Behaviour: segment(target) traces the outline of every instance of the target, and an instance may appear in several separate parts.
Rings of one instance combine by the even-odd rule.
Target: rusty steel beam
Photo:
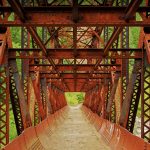
[[[23,7],[23,8],[25,12],[30,12],[28,13],[33,12],[38,13],[39,11],[39,13],[43,12],[48,13],[53,12],[57,13],[58,12],[67,12],[72,13],[72,7],[68,6],[64,6],[63,4],[63,6],[59,5],[59,6],[54,5],[52,6],[37,6],[35,7],[31,6],[27,6]],[[127,11],[128,6],[101,6],[97,5],[93,6],[89,5],[78,5],[79,12],[81,11],[85,12],[89,11],[98,12],[103,12],[108,13],[113,11],[119,13],[123,11]],[[137,8],[136,12],[145,13],[143,12],[149,11],[150,6],[141,6]],[[13,12],[15,11],[11,8],[13,7],[7,6],[0,6],[1,11],[4,12]],[[137,0],[136,1],[137,3]]]
[[[143,52],[142,68],[142,72],[141,81],[142,79],[141,86],[141,138],[143,138],[147,141],[150,142],[150,128],[149,124],[150,120],[150,112],[149,114],[150,108],[150,91],[149,93],[150,89],[150,66],[146,60],[146,56]]]
[[[145,34],[144,43],[146,50],[148,63],[150,64],[150,34]]]
[[[55,64],[53,60],[49,55],[48,57],[47,50],[41,39],[34,28],[32,27],[27,27],[28,32],[29,32],[35,41],[36,43],[40,48],[45,56],[46,56],[48,60],[56,71],[57,71],[55,68]],[[12,0],[14,1],[8,1],[12,7],[15,12],[16,12],[17,16],[18,16],[20,17],[22,22],[25,22],[27,19],[26,15],[23,8],[18,0],[16,1]]]
[[[1,65],[0,68],[0,149],[1,149],[6,145],[9,143],[9,132],[10,134],[9,125],[9,72],[8,67],[6,62],[5,61],[5,65]]]
[[[23,123],[23,119],[22,117],[20,104],[18,94],[16,88],[14,79],[13,74],[10,68],[10,72],[9,79],[10,77],[9,81],[10,80],[9,90],[10,94],[10,98],[12,106],[13,113],[16,127],[17,133],[19,135],[23,132],[24,128]]]
[[[125,21],[130,21],[128,20],[132,19],[132,16],[133,18],[137,10],[142,2],[142,0],[132,0],[129,4],[125,12],[126,13],[124,17],[123,17]]]
[[[39,48],[8,48],[8,51],[11,52],[41,52],[43,51]],[[118,52],[116,51],[123,52],[138,52],[142,51],[142,48],[110,48],[109,51],[112,52]],[[55,51],[55,53],[59,52],[62,53],[62,52],[66,53],[73,52],[73,48],[47,48],[47,53],[53,54]],[[81,53],[83,50],[83,52],[87,52],[88,54],[88,52],[102,54],[102,51],[105,49],[101,48],[77,48],[75,49],[79,52],[77,53]]]
[[[6,49],[6,33],[0,33],[0,65],[2,65],[5,53]]]
[[[106,72],[115,71],[121,71],[121,66],[118,64],[100,64],[98,67],[97,72],[100,71],[108,71]],[[52,71],[52,68],[50,64],[34,64],[30,65],[30,71],[34,71],[39,70],[40,72],[45,71]],[[94,64],[80,64],[82,65],[77,65],[76,68],[77,71],[92,71],[93,69]],[[72,65],[56,65],[56,67],[60,72],[65,71],[73,71],[74,66]],[[38,66],[38,68],[34,67],[37,66]]]
[[[115,96],[116,90],[117,88],[120,75],[120,73],[118,72],[115,74],[114,81],[111,91],[110,96],[108,100],[107,106],[106,113],[107,118],[109,118],[111,114],[111,110],[112,106]]]
[[[22,117],[23,124],[24,128],[26,128],[30,126],[31,126],[31,120],[29,112],[27,105],[27,103],[24,95],[23,88],[20,78],[17,66],[16,60],[10,60],[9,63],[12,70],[12,72],[14,79],[15,84],[18,95],[20,105]]]
[[[48,94],[47,91],[48,91],[47,87],[47,83],[46,78],[42,78],[44,79],[41,79],[41,91],[43,92],[45,99],[46,106],[45,110],[46,112],[44,113],[48,114],[46,113],[51,113],[52,112],[51,107],[51,105],[48,98]],[[47,111],[47,109],[48,109],[48,110]]]
[[[31,27],[28,27],[27,29],[28,31],[32,36],[38,46],[39,46],[43,53],[47,58],[55,70],[55,64],[53,60],[50,56],[48,56],[47,50],[45,46],[40,38],[37,33],[35,29]]]
[[[38,73],[45,75],[43,74],[47,75],[46,74],[53,76],[59,77],[57,74],[57,73],[50,72],[46,71],[45,72],[43,71]],[[104,72],[96,72],[92,74],[91,73],[91,77],[93,77],[97,75],[110,75],[110,73]],[[67,76],[70,75],[68,76],[75,74],[73,72],[67,73],[69,72],[63,72],[62,71],[61,76]],[[83,76],[82,75],[84,76],[85,74],[85,76],[90,74],[85,72],[83,73],[77,72],[77,75],[81,76],[79,75]],[[61,79],[61,78],[60,77],[60,79]]]
[[[27,28],[28,31],[31,35],[36,43],[42,51],[44,55],[45,57],[46,55],[46,57],[53,67],[54,69],[58,74],[59,76],[59,71],[57,71],[56,67],[55,69],[55,64],[54,60],[50,57],[51,56],[47,54],[47,50],[44,44],[36,31],[33,27],[29,26]],[[28,19],[26,18],[28,18],[26,13],[24,13],[24,9],[23,8],[18,0],[16,1],[12,0],[14,1],[8,1],[19,18],[20,18],[22,19],[21,20],[24,24]],[[66,83],[63,84],[67,87],[68,87]],[[24,16],[24,18],[21,18],[22,16],[23,14]],[[17,12],[21,11],[20,12],[20,13]],[[63,80],[62,81],[63,83]]]
[[[39,111],[39,115],[41,121],[42,120],[46,117],[45,115],[43,106],[41,97],[40,92],[40,81],[39,72],[35,72],[37,73],[31,73],[31,78],[34,90],[35,97],[37,101]]]
[[[123,30],[123,26],[119,27],[118,27],[114,25],[113,24],[114,28],[114,31],[111,36],[105,47],[104,46],[103,55],[104,57],[108,56],[109,52],[109,49],[112,47],[114,47],[113,43],[114,44],[115,44],[116,49],[118,46],[118,37],[122,30]],[[128,17],[131,15],[135,15],[136,11],[138,8],[141,2],[142,1],[131,1],[126,10],[124,19],[127,23],[127,20],[129,23],[129,20],[132,21],[130,20],[134,18],[130,18]],[[102,59],[98,59],[98,60],[95,65],[94,68],[95,71],[100,63],[101,63]],[[82,85],[84,86],[80,89],[82,90],[84,88],[85,84]],[[91,71],[90,73],[91,75],[93,71]],[[117,39],[117,44],[116,42]],[[109,111],[108,113],[110,113]]]
[[[23,23],[26,22],[27,18],[28,18],[26,13],[25,12],[24,8],[23,8],[18,0],[8,0],[8,1],[12,8],[15,12],[19,18],[20,18]],[[32,35],[33,38],[44,54],[45,55],[47,56],[47,51],[45,46],[42,42],[42,41],[38,35],[36,31],[33,27],[27,27],[28,32]],[[53,66],[55,69],[55,65],[53,61],[49,56],[48,59],[49,61]]]
[[[134,54],[132,55],[133,54],[120,55],[122,54],[112,55],[111,57],[111,55],[104,58],[109,60],[112,59],[142,59],[142,57],[141,52],[139,52]],[[46,59],[46,57],[44,56],[35,56],[34,53],[32,54],[27,55],[29,56],[17,55],[17,57],[14,53],[13,55],[9,55],[9,59],[35,59],[33,58],[38,59],[40,60],[41,59]],[[76,58],[79,59],[93,59],[91,58],[95,59],[99,59],[100,58],[98,54],[97,56],[96,53],[94,56],[86,55],[80,55]],[[62,57],[59,55],[53,56],[52,59],[73,59],[73,55],[71,53],[71,56],[67,56],[67,55]]]
[[[22,22],[26,22],[25,21],[27,18],[25,14],[25,12],[20,3],[18,0],[8,0],[9,3],[14,11],[19,17]]]
[[[79,49],[77,50],[78,52],[77,59],[98,59],[103,57],[103,50],[83,49]],[[38,50],[34,52],[30,51],[30,49],[29,48],[29,52],[33,52],[27,55],[29,56],[22,55],[20,54],[16,56],[16,51],[21,51],[21,49],[10,49],[9,52],[9,59],[14,58],[23,59],[27,59],[27,58],[31,59],[36,58],[42,59],[47,58],[41,54],[43,53],[39,53],[39,51]],[[49,55],[54,59],[73,59],[74,57],[74,55],[72,51],[68,49],[68,50],[61,49],[57,50],[49,50],[48,48],[48,55]],[[123,53],[119,53],[115,55],[111,54],[105,58],[109,59],[111,58],[118,59],[116,58],[125,59],[142,58],[142,53],[141,49],[133,49],[133,52],[129,53],[127,53],[124,55],[121,54]],[[127,49],[119,49],[117,50],[120,51],[126,50],[124,51],[130,51]],[[38,53],[38,55],[34,55],[36,54],[37,51]],[[28,51],[28,49],[25,50]],[[116,51],[117,49],[115,50],[113,51]],[[98,62],[97,66],[99,64]],[[131,50],[132,52],[132,49]]]
[[[21,75],[23,89],[24,91],[25,98],[28,105],[30,103],[29,98],[29,59],[23,59],[21,60],[22,62],[22,71],[21,69],[22,77]],[[30,46],[30,36],[26,28],[21,28],[21,48],[29,48]],[[29,52],[21,52],[22,55],[25,55]]]
[[[111,75],[109,74],[102,75],[100,74],[96,76],[92,76],[88,78],[91,79],[96,79],[107,78],[111,78]],[[48,72],[48,74],[41,74],[40,77],[42,78],[46,77],[47,78],[56,79],[60,79],[61,80],[58,76],[52,75],[51,76]],[[88,77],[90,75],[88,74],[77,74],[77,79],[84,79]],[[63,77],[63,79],[70,79],[74,78],[73,74],[64,74]]]
[[[134,88],[132,97],[130,105],[128,118],[126,126],[126,128],[129,132],[133,133],[135,122],[137,114],[139,102],[140,101],[141,89],[141,72],[138,72],[135,84],[134,83]]]
[[[113,33],[111,37],[107,43],[104,49],[104,55],[105,57],[108,53],[108,52],[112,45],[118,37],[121,32],[123,29],[123,27],[117,27]]]
[[[119,120],[121,126],[126,127],[127,125],[128,117],[130,109],[130,105],[132,98],[134,89],[134,85],[135,85],[138,73],[141,67],[141,60],[136,60],[134,65],[130,80],[128,84],[125,98],[123,102],[122,107],[120,118],[120,122]]]
[[[37,8],[31,7],[25,7],[23,8],[24,12],[17,4],[17,11],[14,9],[14,10],[19,16],[15,18],[15,21],[7,21],[2,20],[1,25],[5,24],[6,25],[16,25],[14,26],[21,25],[25,26],[28,25],[35,25],[42,26],[42,25],[46,26],[69,25],[73,25],[75,24],[72,18],[72,7],[61,7],[57,6],[49,7],[35,7]],[[88,7],[88,6],[80,8],[82,6],[78,7],[80,16],[82,16],[82,19],[79,19],[78,23],[75,25],[83,25],[87,26],[87,24],[92,25],[100,25],[104,26],[105,25],[120,26],[133,25],[131,26],[144,25],[148,26],[149,21],[135,21],[134,19],[128,23],[120,18],[120,17],[124,18],[122,17],[128,18],[132,13],[136,11],[141,12],[145,12],[150,8],[148,7],[142,7],[135,10],[135,6],[134,9],[129,9],[128,13],[126,15],[128,16],[124,16],[124,13],[127,8],[128,7]],[[27,22],[24,24],[20,21],[20,17],[23,21],[25,17],[24,14],[26,14],[27,18],[29,18]],[[11,12],[12,8],[8,7],[1,7],[4,11],[8,11]],[[13,8],[16,6],[14,2],[13,5],[12,3]],[[12,1],[9,0],[11,5]],[[42,22],[39,20],[43,20]],[[44,12],[46,11],[47,13]]]
[[[1,20],[0,25],[1,26],[27,26],[25,27],[32,26],[48,26],[46,27],[53,26],[88,26],[115,26],[119,27],[126,26],[148,26],[150,25],[150,21],[148,19],[141,21],[136,21],[135,19],[131,19],[130,22],[126,22],[125,20],[121,19],[120,18],[125,15],[123,10],[118,11],[100,12],[93,12],[95,11],[87,10],[89,11],[81,12],[80,11],[80,16],[82,16],[82,19],[79,20],[78,23],[74,23],[74,22],[72,19],[72,14],[69,12],[50,12],[52,13],[38,12],[40,13],[26,11],[26,16],[31,19],[29,19],[25,22],[20,21],[20,17],[18,15],[18,17],[16,16],[14,21]]]
[[[133,15],[135,15],[136,11],[141,3],[143,1],[141,0],[134,0],[136,1],[131,1],[126,10],[125,15],[123,18],[125,21],[128,21],[132,19]],[[109,50],[114,42],[116,40],[123,29],[123,27],[116,27],[116,28],[111,37],[107,43],[104,49],[104,56],[105,56],[107,55]]]

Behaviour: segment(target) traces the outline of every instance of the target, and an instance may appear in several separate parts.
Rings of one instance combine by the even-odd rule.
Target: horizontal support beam
[[[41,52],[42,50],[38,48],[28,48],[24,49],[20,48],[8,48],[8,51],[11,52]],[[118,49],[114,48],[110,48],[112,49],[109,49],[109,51],[114,52],[118,51],[123,52],[130,52],[128,51],[137,52],[142,51],[142,49],[140,48],[116,48]],[[72,48],[48,48],[47,51],[48,53],[59,52],[68,52],[72,51],[72,53],[74,49]],[[86,51],[91,52],[96,52],[94,53],[101,52],[105,49],[101,48],[77,48],[77,50],[76,48],[77,52],[85,51],[86,53]]]
[[[62,6],[60,5],[56,6],[52,5],[54,6],[45,6],[47,7],[42,6],[38,7],[39,6],[34,7],[30,6],[31,7],[24,7],[22,8],[26,11],[24,12],[32,12],[39,13],[43,12],[48,13],[53,12],[57,13],[58,12],[72,12],[72,8],[74,7],[66,6]],[[90,11],[88,10],[95,12],[104,12],[113,11],[117,12],[124,11],[128,8],[125,6],[118,6],[120,7],[114,6],[101,6],[97,5],[93,6],[85,5],[79,6],[78,4],[78,8],[79,12],[86,11]],[[0,6],[0,10],[4,12],[13,12],[13,11],[12,7],[6,6]],[[137,9],[137,12],[145,12],[150,10],[150,7],[148,6],[142,6]]]
[[[100,64],[98,67],[97,71],[121,71],[121,65],[117,64]],[[52,68],[50,64],[33,64],[35,65],[30,65],[30,71],[34,71],[39,70],[40,72],[43,71],[48,71],[52,70]],[[78,65],[77,63],[76,67],[76,71],[92,71],[94,67],[94,64],[84,64],[80,65],[82,64]],[[57,70],[60,71],[73,71],[74,69],[74,65],[56,65]]]
[[[91,79],[87,82],[90,83],[99,83],[103,80],[101,79]],[[70,78],[69,79],[65,79],[63,80],[67,83],[74,83],[74,79]],[[60,82],[60,80],[54,79],[47,79],[48,82],[57,83],[55,82]],[[85,79],[79,79],[79,77],[76,81],[78,82],[76,83],[83,83],[87,80]]]
[[[100,79],[107,78],[111,78],[111,74],[105,74],[91,75],[90,78],[88,73],[83,74],[85,73],[79,73],[81,74],[77,73],[76,75],[76,79],[87,79],[89,76],[89,79]],[[53,75],[47,74],[41,74],[40,77],[43,78],[55,79],[59,79],[61,78],[56,75],[58,74]],[[73,73],[70,73],[66,74],[62,74],[63,79],[74,79],[74,74]]]
[[[92,82],[93,83],[101,83],[106,79],[104,78],[94,79],[93,77],[93,79],[89,79],[88,82],[88,83]],[[60,78],[59,80],[57,79],[53,79],[47,78],[47,82],[53,82],[51,83],[61,82]],[[63,80],[67,83],[71,83],[74,82],[74,79],[72,78],[66,78]],[[88,79],[79,78],[77,78],[77,83],[83,83]]]
[[[42,55],[42,53],[40,49],[27,49],[21,50],[23,49],[19,49],[11,48],[13,49],[9,49],[9,59],[13,58],[20,59],[30,59],[37,58],[41,59],[46,58],[46,57]],[[116,58],[125,59],[132,58],[130,59],[138,58],[142,58],[142,49],[110,49],[109,52],[117,52],[115,51],[122,52],[134,52],[132,53],[123,53],[123,55],[120,54],[122,53],[114,54],[116,55],[111,54],[106,57],[107,58]],[[77,59],[99,59],[103,57],[103,49],[77,49]],[[73,59],[74,57],[74,53],[72,49],[47,49],[47,52],[50,57],[54,59]],[[21,54],[20,52],[31,52],[27,54],[27,56]],[[16,52],[18,52],[17,54],[16,56]],[[37,56],[37,52],[39,52],[38,54]]]
[[[79,11],[80,19],[79,17],[78,23],[74,23],[72,13],[72,11],[53,11],[49,12],[44,10],[44,12],[30,11],[25,9],[26,15],[26,16],[28,19],[25,23],[21,22],[19,17],[17,16],[15,17],[13,21],[8,21],[4,19],[0,21],[0,26],[27,26],[25,27],[34,26],[78,26],[122,26],[149,26],[150,24],[150,20],[148,19],[141,21],[136,21],[136,19],[134,18],[129,20],[131,21],[127,22],[122,18],[125,16],[124,9],[114,10],[111,11],[111,10],[106,11],[98,10],[93,11],[93,9],[83,10]]]
[[[76,89],[75,91],[74,87],[74,83],[68,84],[70,83],[67,84],[69,88],[69,90],[69,91],[68,90],[68,89],[65,89],[63,88],[61,83],[53,83],[51,84],[62,89],[66,92],[77,92],[82,92],[80,90],[82,86],[82,84],[78,84],[77,82]],[[89,84],[86,86],[85,87],[82,91],[83,92],[85,92],[95,87],[97,86],[95,85],[100,85],[100,83],[92,83],[94,84]]]

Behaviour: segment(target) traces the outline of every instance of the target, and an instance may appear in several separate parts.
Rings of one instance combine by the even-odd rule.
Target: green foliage
[[[65,95],[67,101],[69,105],[74,106],[79,104],[83,102],[84,100],[85,93],[81,92],[66,92]]]
[[[13,47],[14,48],[21,48],[21,27],[12,27],[10,28],[12,41]]]
[[[12,109],[10,108],[9,116],[10,122],[9,126],[10,136],[10,141],[12,141],[16,136],[17,138],[17,133],[16,126],[13,113]]]
[[[129,42],[130,48],[137,48],[138,47],[138,43],[140,32],[140,28],[138,27],[133,27],[131,28],[130,26],[129,30],[130,30],[129,34],[130,34],[129,38]]]

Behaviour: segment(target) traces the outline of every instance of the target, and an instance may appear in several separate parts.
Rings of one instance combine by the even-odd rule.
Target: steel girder
[[[136,79],[138,80],[139,83],[141,81],[138,79],[136,78],[139,77],[138,75],[139,71],[141,68],[141,60],[135,60],[135,62],[131,76],[129,83],[127,87],[126,95],[122,105],[122,107],[120,119],[120,124],[125,127],[127,126],[128,117],[129,119],[131,114],[132,115],[133,114],[128,113],[132,110],[130,109],[131,104],[135,106],[133,107],[138,107],[137,105],[132,103],[133,100],[134,102],[133,96],[132,98],[134,91],[134,86],[136,83]],[[138,96],[139,93],[137,93],[137,89],[135,92],[136,92],[136,96]],[[136,113],[136,109],[138,108],[134,108],[134,113]],[[139,101],[137,98],[137,102]],[[134,119],[136,118],[131,118]]]
[[[6,46],[7,40],[7,28],[6,30],[5,28],[0,31],[0,150],[4,146],[9,143],[9,74],[8,61],[8,57],[7,44]],[[0,13],[0,20],[3,15],[4,17],[4,14],[2,13]],[[1,3],[0,5],[2,5]]]
[[[24,129],[23,121],[20,104],[18,94],[16,88],[14,79],[13,74],[10,68],[10,86],[9,84],[10,88],[9,86],[10,90],[10,98],[12,106],[14,116],[17,132],[17,134],[20,135]]]
[[[111,109],[114,101],[116,90],[117,88],[120,75],[120,73],[116,73],[114,78],[113,85],[111,91],[110,96],[108,100],[107,106],[106,113],[108,119],[111,118],[112,109],[111,111]]]
[[[0,66],[0,148],[3,148],[7,143],[8,145],[9,139],[9,75],[8,64],[6,63]]]
[[[141,110],[142,108],[141,117],[141,137],[145,139],[146,141],[150,142],[150,137],[149,132],[150,134],[150,128],[149,124],[150,120],[150,112],[149,114],[150,108],[150,91],[149,93],[150,87],[150,65],[148,64],[148,60],[146,58],[146,53],[143,52],[142,68],[141,85]],[[143,47],[144,49],[144,44]]]
[[[23,19],[24,16],[22,12],[22,15],[18,17],[15,17],[15,20],[13,21],[2,20],[0,23],[0,26],[4,26],[2,25],[9,26],[71,26],[75,25],[74,21],[72,19],[72,8],[64,8],[59,9],[56,7],[51,8],[51,7],[36,8],[38,10],[33,11],[35,8],[36,7],[27,7],[29,8],[24,8],[26,15],[29,19],[24,23],[20,21],[20,17]],[[116,26],[120,27],[125,26],[146,26],[150,24],[149,20],[140,21],[136,21],[133,17],[133,20],[130,16],[130,22],[127,22],[122,19],[120,19],[120,17],[124,18],[128,18],[128,16],[124,16],[124,13],[126,9],[126,7],[123,8],[119,7],[119,11],[117,10],[118,8],[114,8],[114,11],[112,8],[112,10],[108,7],[98,8],[97,6],[97,9],[91,7],[91,8],[86,7],[86,10],[85,8],[81,9],[80,14],[82,16],[82,20],[81,18],[76,25],[79,26],[87,26],[87,24],[90,26],[98,26],[96,25],[103,26]],[[139,8],[139,11],[144,12],[149,9],[149,7],[141,8],[141,11]],[[11,8],[0,8],[3,10],[11,12]],[[42,12],[45,11],[46,11],[46,9],[48,13]],[[70,9],[70,12],[68,12],[68,9]],[[42,10],[40,12],[40,9],[44,9]],[[110,15],[111,17],[113,19],[110,19]],[[52,13],[50,10],[52,10],[53,9]],[[55,13],[54,10],[57,10]],[[40,21],[43,20],[42,22]],[[90,12],[89,10],[90,8]]]
[[[133,94],[131,99],[129,111],[128,118],[126,126],[126,129],[132,133],[133,133],[134,127],[135,122],[138,108],[140,99],[141,91],[141,74],[140,70],[137,74],[136,80],[134,85]]]
[[[18,95],[20,106],[22,117],[23,124],[24,128],[26,128],[30,126],[31,126],[31,120],[28,107],[27,104],[27,102],[25,98],[23,88],[20,77],[17,67],[17,65],[16,60],[11,60],[10,59],[9,64],[11,68],[15,84]]]

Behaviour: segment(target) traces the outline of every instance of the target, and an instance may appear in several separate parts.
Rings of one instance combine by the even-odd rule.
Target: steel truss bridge
[[[59,113],[67,104],[65,98],[64,92],[85,92],[85,97],[83,109],[86,114],[91,114],[98,115],[101,119],[105,119],[133,133],[138,107],[141,107],[141,136],[145,141],[150,142],[150,17],[150,0],[55,0],[0,0],[0,144],[2,148],[9,143],[10,124],[9,119],[10,103],[12,106],[18,136],[28,128],[37,125],[51,114]],[[133,39],[133,31],[139,31],[139,37]],[[13,44],[18,39],[20,45]],[[131,45],[131,40],[136,46]],[[134,30],[136,26],[140,30]]]

